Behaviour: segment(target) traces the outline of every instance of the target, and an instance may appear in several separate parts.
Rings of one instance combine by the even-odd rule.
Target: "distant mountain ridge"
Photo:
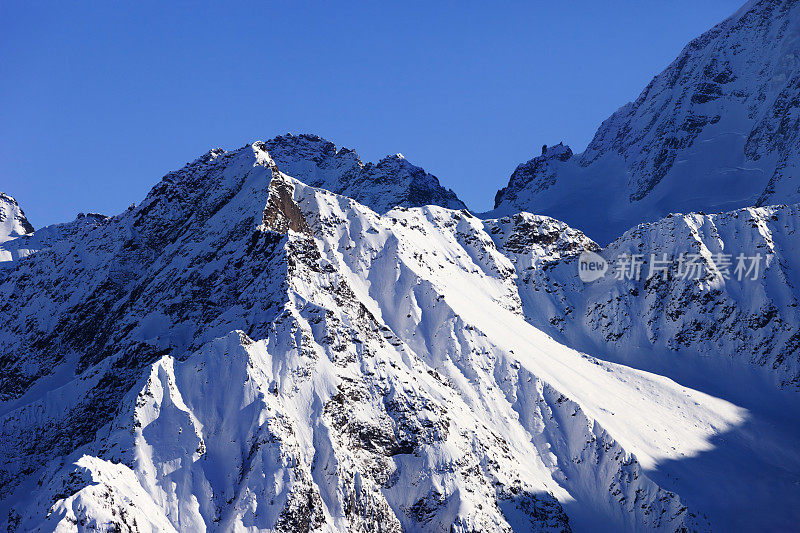
[[[507,186],[499,191],[495,200],[495,215],[524,211],[545,214],[563,220],[605,244],[640,222],[653,221],[671,212],[721,212],[741,207],[800,202],[800,3],[796,0],[761,0],[748,2],[732,16],[688,44],[672,64],[654,78],[635,101],[624,106],[603,122],[585,152],[575,155],[562,149],[557,158],[548,151],[515,169]]]

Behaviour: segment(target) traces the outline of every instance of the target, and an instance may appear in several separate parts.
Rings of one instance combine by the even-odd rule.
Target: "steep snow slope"
[[[584,153],[577,155],[562,145],[547,148],[540,156],[517,167],[507,186],[496,194],[494,216],[508,215],[521,210],[553,216],[581,229],[604,245],[635,224],[660,218],[671,212],[703,211],[716,212],[743,207],[800,201],[800,21],[800,3],[796,0],[761,0],[749,2],[736,13],[687,45],[671,65],[652,80],[636,100],[622,107],[602,124]]]
[[[28,221],[23,212],[14,198],[4,193],[0,192],[0,244],[20,236],[29,234],[33,232],[33,227]]]
[[[352,200],[308,186],[281,173],[261,142],[234,153],[212,152],[163,179],[139,206],[64,238],[0,270],[0,519],[13,530],[119,526],[137,529],[419,530],[444,531],[612,529],[704,530],[710,527],[701,507],[687,506],[679,492],[662,489],[655,476],[681,489],[700,490],[703,478],[680,484],[663,478],[662,464],[678,465],[716,450],[715,441],[748,421],[748,410],[649,372],[593,358],[561,345],[527,322],[513,258],[494,245],[492,226],[466,213],[433,206],[395,209],[382,216]],[[516,239],[516,245],[563,255],[591,242],[576,231],[561,232],[554,221],[542,237]],[[780,501],[774,515],[788,516]]]
[[[410,163],[400,154],[385,157],[376,164],[362,162],[355,152],[345,148],[337,149],[334,144],[317,136],[304,134],[297,136],[289,134],[266,141],[266,148],[281,170],[307,184],[348,196],[380,213],[384,213],[395,206],[412,207],[427,205],[437,205],[453,209],[467,208],[451,190],[443,188],[436,177]]]
[[[526,320],[565,344],[598,357],[663,375],[748,409],[747,421],[714,440],[714,448],[689,460],[663,462],[650,474],[663,486],[682,494],[687,505],[704,509],[717,530],[793,530],[800,515],[790,498],[797,498],[800,463],[800,404],[796,401],[800,382],[800,350],[798,346],[798,289],[800,266],[794,251],[799,246],[800,205],[745,209],[718,215],[675,215],[631,230],[602,251],[582,234],[555,220],[526,213],[484,222],[501,252],[512,260]],[[651,257],[662,258],[698,254],[705,273],[698,279],[679,280],[673,269],[665,280],[658,271],[648,280]],[[586,284],[578,277],[578,257],[585,249],[600,253],[611,265],[603,278]],[[641,279],[615,280],[615,271],[624,254],[640,254],[644,259]],[[737,254],[759,254],[764,258],[758,274],[738,280],[735,271]],[[727,272],[719,253],[733,256]],[[747,514],[732,511],[747,508]],[[776,383],[785,391],[773,390]]]

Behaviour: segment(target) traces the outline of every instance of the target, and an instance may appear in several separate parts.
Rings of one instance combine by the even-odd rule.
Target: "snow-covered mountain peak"
[[[7,194],[0,192],[0,243],[25,235],[33,233],[34,229],[26,217],[23,211],[14,198]]]
[[[328,159],[337,157],[344,161],[351,161],[359,165],[363,165],[354,150],[343,147],[339,148],[333,143],[317,135],[309,134],[294,135],[289,133],[285,135],[278,136],[265,142],[268,150],[278,159],[286,164],[287,172],[293,169],[287,164],[297,164],[303,161],[308,161],[318,164],[322,164]]]
[[[597,520],[625,528],[707,529],[708,521],[645,473],[656,461],[701,449],[717,428],[726,428],[742,418],[736,407],[633,370],[594,361],[559,345],[524,321],[514,279],[519,276],[505,249],[533,246],[547,256],[574,253],[566,243],[583,239],[554,220],[526,215],[493,222],[439,206],[399,207],[383,216],[347,197],[306,185],[282,172],[261,143],[203,158],[165,176],[140,204],[111,219],[90,217],[94,224],[20,260],[0,274],[0,296],[16,305],[0,306],[0,391],[0,523],[24,530],[82,521],[103,528],[128,519],[169,531],[213,526],[290,530],[308,520],[329,531],[371,526],[389,531],[442,529],[457,524],[456,531],[570,530],[572,521]],[[632,397],[647,407],[636,411],[626,402]],[[683,420],[668,414],[676,410],[693,414]],[[577,499],[581,505],[567,513],[566,504]],[[670,401],[643,392],[655,388]]]
[[[425,205],[437,205],[460,210],[466,207],[451,190],[442,187],[437,178],[409,162],[400,154],[386,156],[377,163],[363,163],[355,151],[344,148],[339,149],[331,142],[314,135],[294,135],[288,134],[264,142],[266,148],[282,172],[294,177],[307,184],[350,197],[380,213],[384,213],[396,206],[411,207]]]
[[[696,41],[634,101],[608,119],[583,155],[561,142],[516,168],[491,217],[478,218],[433,176],[396,153],[372,164],[318,136],[289,134],[228,151],[216,148],[162,178],[142,202],[113,217],[92,214],[32,232],[13,198],[0,194],[0,228],[15,227],[0,235],[0,529],[11,531],[133,531],[422,532],[795,530],[798,524],[800,411],[800,204],[748,207],[721,214],[664,214],[705,197],[712,184],[727,185],[714,198],[726,205],[743,193],[730,182],[758,189],[769,179],[776,198],[796,187],[792,155],[797,153],[797,1],[754,1]],[[669,264],[690,254],[702,269],[696,278],[678,276]],[[737,256],[758,256],[760,268],[736,279]],[[578,265],[589,258],[600,276],[587,281]],[[656,258],[669,267],[663,276],[648,273]],[[528,210],[569,214],[567,223]],[[640,275],[624,275],[636,255]]]
[[[580,155],[561,161],[536,158],[520,166],[496,199],[496,212],[504,214],[522,210],[551,215],[581,229],[604,244],[611,241],[629,227],[643,221],[657,220],[670,212],[718,212],[746,206],[800,202],[800,52],[800,3],[796,0],[761,0],[749,2],[733,15],[688,44],[676,59],[650,82],[635,101],[623,106],[601,125],[587,149]]]
[[[588,315],[625,329],[624,315],[610,304],[593,314],[580,308],[572,261],[584,250],[603,251],[583,233],[549,217],[524,213],[487,220],[442,206],[396,207],[382,214],[346,196],[306,184],[283,169],[266,141],[228,152],[215,150],[163,178],[141,203],[112,218],[88,216],[14,240],[31,244],[50,234],[47,244],[0,271],[0,314],[0,525],[19,530],[54,529],[81,522],[103,530],[123,523],[162,530],[232,529],[434,531],[572,531],[603,525],[612,530],[708,530],[707,504],[717,524],[727,519],[693,476],[667,476],[687,460],[715,449],[715,438],[742,425],[748,413],[729,401],[651,373],[597,359],[558,342],[559,325]],[[360,168],[376,189],[396,175],[422,180],[429,176],[403,159],[390,157]],[[770,222],[773,213],[758,214],[776,243],[788,246],[795,226]],[[297,141],[310,150],[303,157],[324,162],[336,157],[318,138]],[[765,339],[789,340],[793,334],[761,319]],[[781,377],[797,367],[789,353],[782,352]],[[740,348],[744,331],[731,328],[725,341]],[[749,218],[725,234],[751,234]],[[713,475],[735,470],[725,463],[709,467]],[[783,270],[773,267],[767,292]],[[789,496],[796,494],[781,479],[775,482]],[[607,286],[600,296],[614,298]]]

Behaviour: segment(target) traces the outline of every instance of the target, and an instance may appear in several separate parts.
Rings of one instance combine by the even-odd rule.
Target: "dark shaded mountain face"
[[[734,15],[690,43],[667,69],[653,79],[636,100],[622,107],[602,124],[584,153],[573,155],[563,147],[550,147],[540,156],[517,167],[506,187],[498,192],[495,202],[496,214],[528,211],[553,216],[581,229],[604,245],[640,222],[656,220],[669,213],[697,211],[718,212],[743,207],[800,201],[800,10],[800,2],[793,0],[750,1]]]

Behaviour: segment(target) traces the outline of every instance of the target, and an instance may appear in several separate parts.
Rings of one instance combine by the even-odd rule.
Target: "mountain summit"
[[[551,148],[516,169],[507,186],[496,193],[495,208],[498,214],[527,211],[554,216],[584,231],[604,244],[640,222],[655,220],[669,213],[696,211],[718,212],[743,207],[800,201],[800,3],[796,0],[761,0],[749,2],[726,20],[689,43],[672,64],[654,78],[635,101],[624,106],[603,122],[585,152],[576,155],[564,150],[552,155]]]
[[[434,206],[395,209],[383,216],[351,199],[306,185],[282,172],[261,142],[231,152],[213,151],[162,179],[140,204],[113,218],[95,218],[79,232],[67,232],[0,271],[0,310],[0,525],[10,530],[69,530],[74,523],[101,530],[189,530],[364,531],[438,530],[453,526],[455,531],[571,530],[563,502],[579,497],[585,514],[616,524],[705,529],[708,523],[642,471],[676,445],[666,433],[637,459],[627,448],[653,431],[619,399],[631,393],[656,413],[667,414],[654,396],[635,391],[655,387],[698,416],[670,428],[704,440],[714,426],[726,427],[739,416],[724,403],[693,409],[703,395],[684,396],[673,384],[662,385],[641,373],[597,364],[554,342],[524,322],[512,279],[514,267],[497,249],[482,221],[461,211]],[[621,444],[602,426],[618,424],[598,407],[606,402],[614,410],[634,415],[637,437]],[[484,286],[472,301],[463,297],[473,286]],[[567,231],[565,240],[584,242],[579,232]]]
[[[376,164],[362,162],[355,151],[345,148],[338,149],[333,143],[318,136],[305,134],[297,135],[287,134],[265,142],[265,147],[282,171],[312,186],[322,188],[347,196],[380,213],[384,213],[396,206],[409,207],[436,205],[452,209],[466,209],[465,205],[452,190],[442,187],[436,177],[407,161],[401,154],[386,156]]]

